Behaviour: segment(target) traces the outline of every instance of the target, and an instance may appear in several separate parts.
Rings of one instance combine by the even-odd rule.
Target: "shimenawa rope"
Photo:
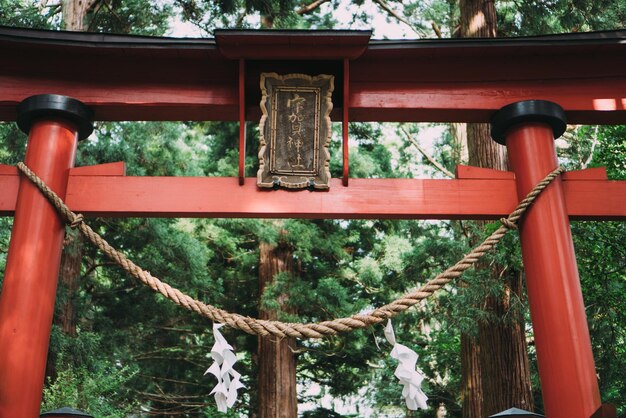
[[[37,186],[72,228],[78,228],[85,237],[131,275],[157,292],[183,307],[215,322],[224,324],[251,334],[266,336],[271,335],[281,338],[288,336],[298,338],[317,338],[366,327],[380,323],[404,311],[431,295],[470,268],[488,251],[492,249],[509,230],[517,227],[517,221],[536,198],[564,169],[559,166],[534,187],[509,216],[501,219],[502,225],[469,253],[454,265],[438,275],[421,287],[400,297],[392,302],[367,313],[315,323],[286,323],[279,321],[261,320],[228,312],[197,300],[163,282],[138,266],[110,245],[84,222],[82,215],[72,212],[59,197],[36,175],[21,161],[17,166],[22,173]]]

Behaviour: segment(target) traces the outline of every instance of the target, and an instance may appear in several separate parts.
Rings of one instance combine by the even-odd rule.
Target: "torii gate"
[[[626,121],[625,31],[526,38],[404,41],[369,41],[369,31],[217,31],[214,39],[173,39],[0,28],[0,120],[16,121],[30,136],[24,161],[76,211],[90,216],[203,217],[402,218],[411,219],[497,219],[513,209],[518,199],[557,165],[554,142],[568,122],[580,124],[617,124]],[[343,179],[334,179],[329,192],[264,191],[245,177],[242,151],[238,178],[125,177],[123,163],[73,168],[77,141],[90,134],[92,114],[98,120],[240,120],[240,150],[245,150],[245,121],[259,119],[258,75],[263,71],[335,74],[334,119],[343,121]],[[626,219],[626,181],[608,181],[602,169],[566,173],[550,185],[526,215],[520,231],[545,409],[548,418],[586,418],[603,415],[568,219]],[[64,230],[60,219],[39,192],[11,166],[0,166],[0,214],[15,216],[0,304],[0,417],[38,417]],[[456,180],[384,179],[352,179],[348,172],[348,121],[417,121],[492,122],[493,138],[507,146],[512,173],[459,166]]]

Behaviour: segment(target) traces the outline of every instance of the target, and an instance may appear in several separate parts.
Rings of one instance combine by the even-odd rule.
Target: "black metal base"
[[[80,101],[67,96],[52,94],[43,94],[29,97],[22,101],[18,106],[17,113],[17,123],[20,129],[28,134],[34,122],[41,119],[48,118],[58,118],[63,119],[75,124],[78,130],[78,140],[86,139],[93,131],[93,119],[94,115],[92,110]]]
[[[561,137],[566,128],[567,119],[564,110],[557,104],[549,101],[539,100],[527,100],[518,102],[505,106],[493,115],[491,122],[491,135],[494,140],[502,145],[506,145],[506,133],[509,128],[520,123],[535,122],[539,122],[546,123],[552,127],[555,138]]]

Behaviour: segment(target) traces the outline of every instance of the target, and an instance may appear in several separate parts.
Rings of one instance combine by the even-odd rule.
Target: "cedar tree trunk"
[[[523,317],[519,316],[503,320],[509,313],[511,299],[522,295],[522,283],[521,274],[506,270],[506,266],[494,265],[489,266],[482,264],[477,268],[488,268],[493,280],[504,281],[504,295],[500,297],[487,297],[483,303],[483,308],[498,318],[493,321],[480,321],[478,339],[474,341],[480,346],[472,350],[466,347],[463,351],[462,366],[463,371],[469,372],[473,370],[475,359],[464,356],[478,353],[479,363],[478,376],[463,376],[464,391],[473,402],[482,401],[482,407],[479,415],[473,415],[476,405],[471,405],[470,410],[464,411],[463,416],[467,418],[480,418],[497,413],[512,407],[518,407],[529,410],[533,408],[531,386]],[[468,124],[467,129],[469,164],[473,166],[506,170],[506,149],[491,139],[488,124]],[[496,37],[496,18],[494,0],[460,0],[462,37]],[[473,395],[467,384],[475,384],[479,379],[482,385]],[[466,342],[473,342],[466,338]]]
[[[81,270],[84,243],[79,230],[66,230],[66,233],[60,266],[57,295],[60,305],[53,322],[60,327],[65,334],[72,337],[76,337],[76,326],[75,295],[78,289],[78,280]],[[84,31],[86,15],[96,0],[63,0],[61,11],[64,29],[72,31]],[[56,376],[56,356],[49,351],[46,366],[46,379],[54,380]]]
[[[85,20],[87,14],[98,0],[62,0],[62,16],[64,29],[71,31],[86,31]]]
[[[259,407],[259,418],[297,418],[297,413],[296,370],[295,357],[292,351],[295,347],[295,339],[291,338],[280,339],[270,336],[268,337],[259,337],[258,344],[259,379],[258,391]],[[294,264],[292,252],[287,248],[273,246],[262,242],[260,246],[259,284],[261,296],[267,285],[271,284],[277,273],[294,274]],[[259,319],[276,320],[278,315],[276,311],[270,311],[259,309]],[[285,298],[281,297],[279,301],[282,311],[289,312],[285,306]]]

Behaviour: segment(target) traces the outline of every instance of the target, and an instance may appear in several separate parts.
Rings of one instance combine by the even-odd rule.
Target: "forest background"
[[[361,416],[384,417],[482,417],[514,406],[543,411],[530,323],[523,288],[523,272],[517,236],[511,233],[481,267],[464,275],[463,280],[394,320],[398,340],[418,352],[431,410],[414,412],[406,410],[393,371],[395,367],[379,327],[318,341],[285,341],[265,349],[256,337],[223,328],[224,334],[239,355],[238,371],[242,372],[247,389],[228,416],[266,417],[285,400],[272,399],[267,382],[258,379],[262,363],[286,348],[298,390],[288,394],[300,404],[299,413],[306,417]],[[457,259],[492,226],[474,222],[221,219],[89,219],[91,226],[143,267],[200,300],[249,316],[276,315],[280,318],[307,321],[330,319],[384,304],[435,275]],[[134,281],[82,240],[74,231],[68,230],[62,263],[42,411],[70,405],[99,417],[160,416],[220,416],[209,393],[215,382],[203,373],[210,364],[211,324],[179,308]],[[295,0],[71,0],[57,1],[0,0],[0,25],[34,28],[164,36],[183,23],[193,25],[202,36],[211,37],[214,28],[250,28],[301,29],[368,28],[376,18],[407,38],[440,38],[476,36],[519,36],[625,28],[626,1],[591,0],[507,1],[446,0],[317,0],[312,2]],[[234,123],[97,123],[94,135],[79,145],[77,166],[125,160],[129,175],[236,176],[238,128]],[[350,174],[355,177],[449,177],[458,163],[507,168],[504,147],[482,152],[480,145],[490,141],[482,125],[350,123]],[[573,222],[572,227],[603,402],[613,402],[623,414],[626,408],[626,224],[622,222]],[[568,170],[605,165],[611,179],[626,179],[626,126],[571,126],[557,143],[561,162]],[[27,137],[11,123],[0,125],[0,164],[14,164],[23,158]],[[0,278],[3,272],[13,219],[0,217]],[[257,125],[251,125],[246,162],[248,173],[256,172]],[[334,178],[341,175],[339,128],[334,126],[331,169]],[[522,347],[527,356],[512,355],[508,347]],[[506,394],[514,380],[515,394]]]

